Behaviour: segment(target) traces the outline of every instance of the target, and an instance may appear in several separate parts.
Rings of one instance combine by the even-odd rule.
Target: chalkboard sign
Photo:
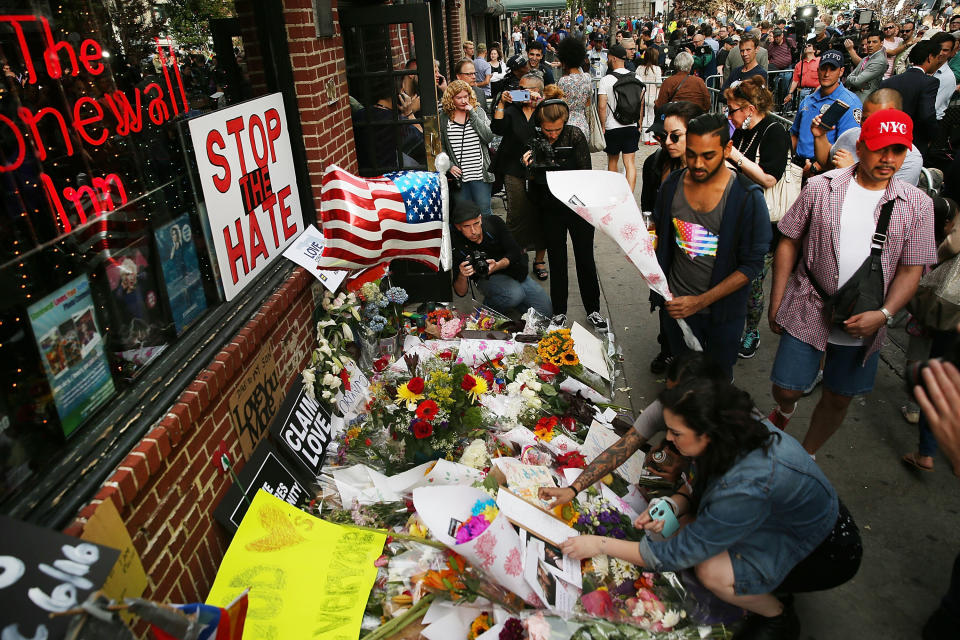
[[[326,448],[330,440],[330,411],[308,395],[302,379],[298,378],[285,398],[270,427],[270,434],[277,444],[278,449],[296,466],[295,472],[305,472],[305,477],[312,478],[318,477],[323,466]]]
[[[70,621],[68,616],[50,618],[49,613],[65,611],[76,607],[87,599],[90,594],[100,588],[118,559],[119,551],[29,524],[4,516],[0,516],[0,631],[4,639],[63,637]]]
[[[257,447],[253,455],[238,475],[239,485],[234,483],[214,511],[214,518],[223,525],[231,535],[237,530],[249,506],[248,501],[244,499],[244,491],[251,502],[258,489],[262,489],[296,507],[301,507],[311,499],[308,490],[298,479],[270,441],[264,440]]]

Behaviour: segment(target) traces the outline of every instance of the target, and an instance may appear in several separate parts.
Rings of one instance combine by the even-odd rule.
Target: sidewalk
[[[908,400],[901,375],[906,338],[902,327],[892,331],[892,339],[884,349],[874,393],[854,400],[843,426],[818,455],[817,460],[858,523],[864,544],[864,560],[856,579],[833,591],[798,596],[796,606],[803,622],[803,639],[919,638],[921,626],[946,589],[954,557],[960,549],[960,490],[945,459],[937,457],[935,473],[910,472],[898,461],[901,454],[916,449],[916,427],[903,421],[898,408]],[[649,363],[657,353],[658,318],[649,312],[648,291],[637,271],[614,242],[597,233],[596,256],[602,291],[602,306],[623,352],[625,380],[619,380],[616,401],[638,412],[659,394],[663,384],[649,372]],[[763,412],[773,407],[769,378],[778,339],[762,321],[760,350],[752,360],[740,360],[734,371],[737,385],[749,392]],[[800,402],[788,433],[802,439],[819,395],[819,391]],[[569,318],[588,326],[576,283],[575,266],[571,250],[569,260],[570,279]],[[606,169],[606,156],[601,153],[592,155],[594,169]],[[643,160],[654,148],[642,146],[638,154],[638,173]],[[495,199],[494,212],[503,215],[502,203]]]

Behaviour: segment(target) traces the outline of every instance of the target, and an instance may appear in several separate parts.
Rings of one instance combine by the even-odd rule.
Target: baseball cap
[[[626,60],[627,56],[626,50],[624,46],[618,43],[616,43],[609,47],[608,52],[608,57],[615,57],[621,59]]]
[[[722,42],[722,44],[727,45],[731,45],[731,46],[739,42],[739,38],[731,37],[726,37]]]
[[[506,62],[507,66],[510,70],[514,70],[522,67],[528,64],[527,58],[522,55],[518,54],[510,57]]]
[[[822,33],[825,31],[826,27],[825,23],[821,22],[815,22],[814,27],[815,34],[816,33]]]
[[[773,32],[773,36],[775,36],[775,37],[783,35],[783,31],[780,29],[774,29]]]
[[[664,124],[665,118],[663,111],[663,107],[656,107],[653,122],[646,130],[648,133],[652,133],[657,137],[662,137],[666,132]]]
[[[838,51],[834,50],[829,50],[821,54],[819,63],[820,67],[826,64],[834,66],[836,68],[842,68],[844,65],[843,55]]]
[[[751,30],[753,29],[752,25],[748,25],[744,27],[744,31],[747,32],[753,31]]]
[[[862,123],[860,136],[859,140],[863,142],[873,152],[891,145],[904,145],[909,148],[912,146],[913,136],[913,123],[911,118],[904,112],[894,109],[886,109],[873,114]]]

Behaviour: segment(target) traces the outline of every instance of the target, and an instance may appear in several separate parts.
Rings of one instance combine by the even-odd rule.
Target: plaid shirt
[[[779,223],[779,230],[788,237],[802,240],[800,258],[826,292],[833,294],[837,289],[840,218],[847,189],[856,169],[855,165],[849,168],[833,170],[809,180],[798,198]],[[932,199],[917,188],[896,178],[890,180],[873,216],[876,222],[882,205],[892,199],[897,199],[892,211],[881,259],[884,277],[884,296],[888,290],[898,265],[926,265],[935,263],[937,258],[934,240]],[[821,351],[826,351],[830,328],[823,312],[823,302],[813,288],[806,269],[796,267],[788,283],[776,320],[791,335]],[[887,332],[884,325],[869,343],[865,358],[879,349]]]

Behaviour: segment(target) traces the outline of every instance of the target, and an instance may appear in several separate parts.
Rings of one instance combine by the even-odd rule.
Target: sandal
[[[907,466],[919,471],[928,472],[932,472],[934,469],[933,465],[925,465],[920,462],[920,455],[916,452],[912,452],[902,456],[901,461]]]
[[[533,267],[532,271],[537,278],[542,281],[547,280],[548,276],[548,272],[545,268],[545,261],[536,261],[533,263]],[[543,265],[540,267],[536,266],[538,265]]]

